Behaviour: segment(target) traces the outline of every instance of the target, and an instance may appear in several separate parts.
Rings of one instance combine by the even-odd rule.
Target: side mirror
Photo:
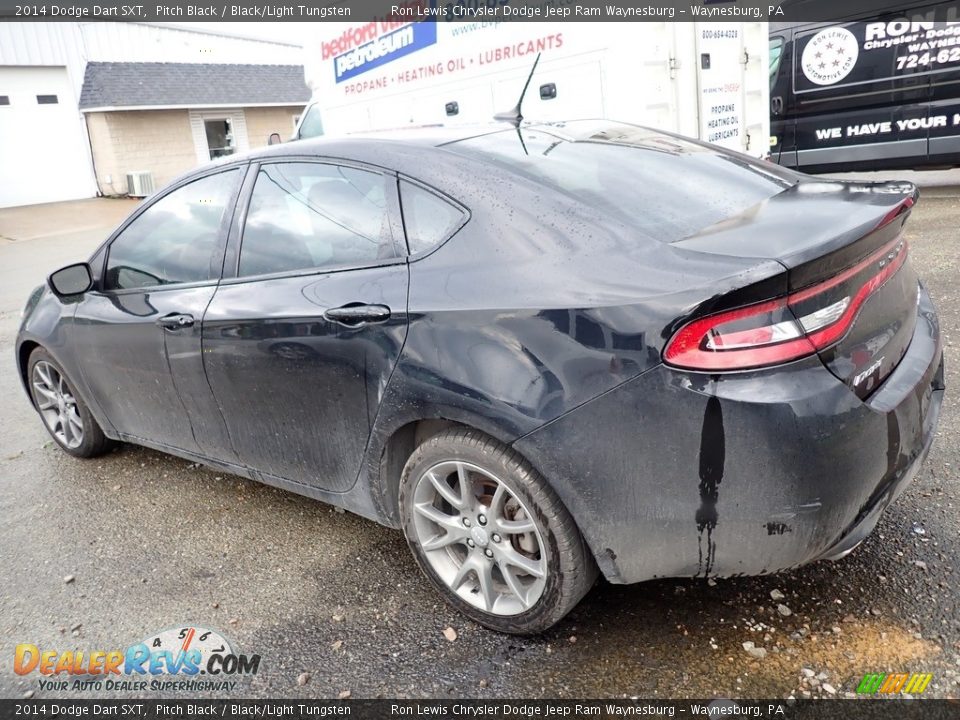
[[[279,133],[274,132],[269,135],[268,144],[269,145],[281,144],[282,140]]]
[[[77,263],[57,270],[48,277],[48,283],[52,291],[59,297],[64,297],[80,295],[90,290],[93,285],[92,271],[88,263]]]

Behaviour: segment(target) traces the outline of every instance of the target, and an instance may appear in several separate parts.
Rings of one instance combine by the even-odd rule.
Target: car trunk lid
[[[787,270],[788,308],[807,333],[828,369],[864,399],[879,386],[905,355],[915,326],[919,279],[908,261],[903,227],[919,195],[912,183],[848,183],[804,179],[789,189],[733,217],[673,244],[686,250],[778,260]]]

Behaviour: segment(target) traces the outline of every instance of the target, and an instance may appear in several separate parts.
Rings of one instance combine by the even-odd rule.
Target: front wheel
[[[73,385],[57,362],[43,348],[36,348],[29,357],[28,374],[32,398],[48,432],[62,449],[75,457],[92,458],[103,454],[113,447],[114,443],[107,437],[82,401],[75,393]]]
[[[574,522],[545,480],[518,453],[474,430],[451,430],[428,439],[414,452],[404,468],[400,490],[400,510],[407,541],[422,570],[450,604],[480,624],[502,632],[525,634],[544,631],[562,619],[589,590],[598,574],[595,563]]]

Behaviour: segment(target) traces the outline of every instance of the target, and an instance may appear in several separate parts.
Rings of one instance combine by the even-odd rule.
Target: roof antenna
[[[521,109],[524,98],[540,58],[541,54],[538,53],[522,91],[519,99],[515,107],[508,111],[495,114],[494,119],[498,121],[503,121],[508,122],[519,128],[523,118]]]

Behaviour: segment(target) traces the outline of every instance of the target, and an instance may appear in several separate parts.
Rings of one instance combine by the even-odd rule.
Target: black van
[[[849,21],[770,24],[771,128],[771,154],[773,161],[805,172],[948,167],[960,166],[960,3],[902,3],[910,8]]]

